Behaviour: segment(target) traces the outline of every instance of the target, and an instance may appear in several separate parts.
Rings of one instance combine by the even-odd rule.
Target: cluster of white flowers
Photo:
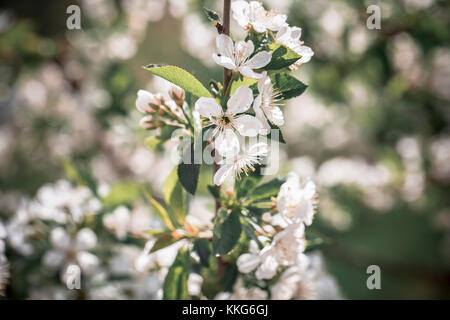
[[[249,273],[255,271],[255,277],[260,280],[263,279],[271,279],[283,268],[290,268],[282,274],[281,279],[274,288],[275,291],[284,290],[298,282],[298,277],[301,277],[302,271],[307,269],[308,265],[308,258],[304,253],[306,246],[306,242],[304,234],[305,230],[305,225],[309,226],[312,222],[313,217],[315,213],[316,199],[316,186],[312,181],[308,180],[301,183],[297,174],[291,171],[288,176],[287,180],[281,187],[276,201],[279,214],[272,216],[269,214],[264,215],[264,220],[272,224],[282,227],[282,230],[276,233],[269,245],[260,250],[254,242],[250,245],[250,252],[243,254],[238,258],[237,263],[238,268],[241,273]],[[290,275],[295,273],[295,277]]]
[[[44,264],[48,267],[54,269],[59,269],[62,273],[62,278],[65,279],[67,270],[72,265],[78,265],[84,274],[89,275],[93,273],[99,264],[99,259],[93,254],[88,251],[94,248],[97,244],[97,236],[90,228],[83,228],[77,231],[75,235],[71,236],[64,227],[57,227],[50,232],[50,242],[53,248],[45,253],[43,260]]]
[[[54,183],[45,185],[40,188],[36,196],[33,200],[26,204],[25,208],[29,216],[46,220],[53,220],[59,223],[65,223],[68,221],[80,222],[86,214],[93,214],[100,209],[101,205],[100,201],[95,197],[89,188],[82,186],[73,187],[68,180],[60,180]]]
[[[269,123],[278,126],[284,125],[284,117],[279,105],[279,95],[275,91],[270,78],[266,72],[258,73],[254,71],[268,65],[273,57],[270,52],[260,51],[252,56],[255,50],[254,44],[251,40],[234,42],[230,37],[224,34],[219,34],[216,39],[217,53],[213,55],[213,60],[221,66],[250,79],[258,79],[258,95],[254,101],[252,90],[245,86],[238,87],[224,106],[220,106],[214,98],[201,97],[195,104],[195,108],[201,116],[209,120],[206,125],[213,125],[214,147],[224,159],[218,163],[222,166],[216,173],[214,180],[215,185],[221,185],[227,177],[233,174],[238,177],[243,171],[246,175],[249,170],[254,170],[254,165],[260,163],[261,158],[268,154],[267,144],[263,142],[256,143],[240,153],[240,143],[236,131],[243,137],[254,137],[259,134],[266,135],[270,132],[271,127]],[[312,55],[312,49],[303,46],[299,39],[301,34],[299,27],[292,31],[286,22],[286,16],[266,11],[260,2],[233,1],[232,6],[233,16],[241,27],[253,30],[258,33],[269,32],[277,32],[277,36],[273,40],[287,46],[302,55],[299,63],[308,61]],[[247,113],[252,103],[255,117]]]
[[[275,42],[282,44],[286,46],[302,56],[294,65],[299,66],[300,64],[308,62],[314,54],[313,50],[309,47],[303,45],[303,41],[300,40],[302,31],[301,28],[294,26],[292,27],[287,24],[287,16],[270,11],[265,10],[261,3],[257,1],[234,1],[232,4],[233,17],[237,21],[239,25],[247,29],[252,29],[259,33],[277,31]]]

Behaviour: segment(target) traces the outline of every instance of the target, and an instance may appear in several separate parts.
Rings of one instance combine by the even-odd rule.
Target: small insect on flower
[[[216,43],[218,54],[214,53],[213,58],[215,62],[223,67],[234,71],[235,72],[239,72],[245,77],[256,79],[262,78],[262,75],[252,71],[255,69],[259,69],[267,65],[271,61],[272,55],[266,51],[262,51],[256,54],[251,59],[250,57],[255,50],[253,42],[250,40],[246,41],[248,42],[238,41],[235,45],[232,39],[228,36],[224,34],[221,34],[216,37]]]
[[[243,172],[247,176],[249,171],[255,171],[255,165],[259,165],[262,163],[260,161],[262,157],[266,156],[268,152],[268,147],[266,143],[261,142],[252,145],[247,149],[243,149],[241,153],[230,154],[226,154],[224,159],[218,163],[221,165],[221,166],[214,176],[214,181],[215,185],[221,185],[225,180],[229,176],[233,174],[236,178],[240,179]]]

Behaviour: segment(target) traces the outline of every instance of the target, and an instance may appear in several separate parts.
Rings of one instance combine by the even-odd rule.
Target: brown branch
[[[224,34],[229,35],[230,31],[230,24],[231,4],[231,0],[224,0],[223,13],[223,24],[219,30],[219,32]],[[228,89],[229,84],[230,86],[231,77],[232,75],[230,70],[224,68],[224,76],[223,80],[224,84],[223,89],[223,93],[227,95]],[[215,212],[217,217],[218,210],[221,206],[220,200],[216,198],[215,205]],[[214,161],[213,168],[213,177],[219,169],[219,165]],[[216,186],[216,188],[220,193],[220,186]],[[215,151],[212,155],[215,156]]]

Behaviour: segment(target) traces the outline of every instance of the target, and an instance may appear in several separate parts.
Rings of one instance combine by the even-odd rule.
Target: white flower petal
[[[260,129],[259,134],[264,135],[268,135],[266,134],[270,133],[271,128],[261,108],[260,107],[262,103],[262,96],[258,95],[255,99],[253,106],[255,113],[256,118],[261,122],[262,126],[261,131]]]
[[[302,33],[302,29],[299,27],[292,27],[291,30],[291,34],[290,36],[292,39],[293,40],[299,41],[300,38]]]
[[[249,115],[242,115],[236,118],[235,119],[236,124],[237,122],[236,128],[242,136],[248,136],[252,137],[258,135],[259,131],[263,128],[261,121],[256,118],[256,117]]]
[[[225,56],[220,56],[216,54],[213,54],[213,60],[219,65],[223,67],[228,69],[233,70],[237,67],[236,66],[233,59],[230,58]]]
[[[149,105],[154,99],[154,95],[149,92],[145,90],[139,90],[137,94],[138,96],[137,100],[136,101],[136,108],[142,113],[146,113],[151,111],[152,110]]]
[[[261,74],[257,73],[254,72],[250,67],[246,66],[243,66],[239,67],[239,72],[245,77],[253,79],[259,79],[263,76]]]
[[[235,52],[236,60],[238,60],[242,62],[244,61],[253,53],[254,49],[254,45],[252,41],[248,40],[247,42],[241,41],[237,42],[236,45]]]
[[[46,252],[43,258],[43,264],[48,267],[52,268],[56,268],[60,266],[63,262],[64,258],[64,253],[60,251],[56,250],[51,250]]]
[[[84,251],[82,251],[77,253],[77,260],[83,272],[90,274],[94,271],[99,264],[99,260],[98,257],[91,253]]]
[[[240,256],[239,257],[236,262],[239,272],[244,273],[248,273],[256,269],[256,268],[260,263],[261,258],[257,255],[249,253],[245,253]]]
[[[218,186],[220,186],[230,174],[231,172],[232,174],[233,166],[234,165],[222,165],[217,171],[214,176],[214,184]]]
[[[245,86],[239,86],[234,93],[230,98],[227,103],[227,108],[228,106],[227,112],[234,115],[235,114],[242,113],[249,109],[250,106],[253,101],[253,91],[249,88]]]
[[[215,148],[219,153],[220,155],[225,156],[231,156],[237,154],[239,151],[240,147],[238,138],[232,129],[227,129],[224,131],[219,133],[217,137],[214,141]]]
[[[273,31],[278,31],[283,27],[287,25],[286,20],[287,20],[287,16],[282,14],[276,14],[270,18],[267,28]]]
[[[282,126],[284,123],[284,117],[282,112],[280,108],[276,106],[273,107],[269,109],[267,113],[267,117],[269,120],[270,121],[277,126]]]
[[[274,277],[276,273],[277,269],[279,265],[275,257],[269,254],[265,256],[262,263],[255,273],[256,278],[260,280],[263,279],[270,279]]]
[[[95,247],[97,243],[97,237],[96,235],[91,229],[87,228],[83,228],[77,233],[76,238],[76,248],[79,250],[87,250],[91,249]]]
[[[196,101],[195,105],[195,109],[200,115],[205,117],[210,118],[213,116],[218,117],[222,113],[222,109],[213,98],[201,97]]]
[[[241,27],[247,27],[250,22],[247,13],[249,9],[249,3],[246,1],[242,1],[238,0],[240,1],[233,1],[231,4],[231,8],[233,13],[233,17]]]
[[[70,248],[71,244],[71,240],[69,235],[66,231],[66,230],[61,227],[60,227],[53,229],[50,235],[50,241],[54,247],[62,250],[66,250]]]
[[[260,142],[252,145],[248,150],[248,154],[259,157],[267,155],[268,151],[268,147],[266,143],[262,142]]]
[[[265,51],[263,51],[258,53],[245,63],[245,67],[246,65],[252,69],[258,69],[263,67],[267,65],[271,60],[272,56],[269,52]]]
[[[227,35],[223,34],[219,34],[216,38],[216,44],[218,52],[221,55],[229,58],[233,56],[234,46],[232,39]]]
[[[300,54],[302,57],[296,62],[305,63],[309,62],[314,54],[314,52],[310,47],[306,46],[301,46],[297,51],[296,49],[296,53]]]

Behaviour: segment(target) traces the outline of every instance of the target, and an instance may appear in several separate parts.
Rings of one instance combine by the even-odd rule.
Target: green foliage
[[[189,298],[187,281],[188,279],[190,259],[190,254],[189,250],[180,249],[175,260],[173,264],[169,269],[168,273],[165,279],[163,289],[163,300],[185,300]]]
[[[236,192],[236,196],[238,200],[252,193],[255,188],[262,178],[261,171],[261,167],[257,166],[254,171],[250,172],[248,175],[244,175],[241,179],[236,179],[234,185],[234,191]]]
[[[180,239],[174,236],[172,232],[163,232],[165,233],[156,234],[152,235],[157,239],[156,241],[152,247],[150,251],[150,253],[152,253],[158,250],[162,249],[171,245]]]
[[[221,280],[221,284],[223,291],[229,292],[233,292],[233,287],[239,273],[236,264],[232,263],[228,264],[225,269]]]
[[[194,143],[188,148],[186,149],[183,158],[184,160],[186,155],[191,159],[187,163],[183,162],[178,165],[177,170],[179,180],[182,186],[190,193],[194,195],[196,191],[199,179],[200,169],[200,164],[194,163]],[[186,154],[189,152],[191,154]]]
[[[186,193],[182,186],[178,177],[178,173],[179,168],[175,167],[169,175],[166,180],[163,187],[163,193],[165,201],[169,208],[169,214],[172,216],[171,219],[176,221],[178,225],[183,225],[187,212],[187,200]]]
[[[121,181],[112,185],[112,186],[108,195],[103,199],[103,203],[106,208],[113,208],[122,205],[130,204],[142,196],[142,186],[134,181]]]
[[[252,194],[249,198],[247,204],[254,204],[259,202],[266,201],[270,200],[272,197],[276,197],[277,196],[281,186],[285,181],[284,179],[279,178],[275,178],[271,180],[258,186],[254,189],[253,188]]]
[[[218,212],[217,217],[214,224],[213,239],[213,250],[214,254],[219,255],[224,255],[230,252],[237,244],[241,234],[241,224],[239,216],[239,212],[235,210],[233,211],[222,208]]]
[[[151,64],[143,68],[152,73],[165,79],[180,87],[196,96],[201,97],[212,97],[211,93],[206,89],[200,81],[191,74],[185,70],[179,67],[173,66],[163,66]]]
[[[288,67],[294,63],[302,57],[289,48],[283,45],[277,43],[273,43],[268,45],[269,52],[273,53],[272,54],[272,58],[269,64],[262,69],[267,70],[279,70]]]
[[[170,230],[175,230],[175,228],[171,217],[169,214],[168,210],[166,210],[162,204],[152,197],[148,191],[146,191],[146,196],[148,200],[155,210],[155,211],[159,217],[165,224]]]
[[[211,255],[211,244],[209,240],[204,238],[199,238],[194,241],[193,245],[193,249],[198,255],[199,256],[201,265],[202,265],[207,268],[210,266],[209,259]]]
[[[271,80],[273,85],[282,96],[282,100],[287,100],[299,96],[306,90],[307,86],[303,83],[294,77],[285,72],[280,73],[275,73],[270,75]]]

